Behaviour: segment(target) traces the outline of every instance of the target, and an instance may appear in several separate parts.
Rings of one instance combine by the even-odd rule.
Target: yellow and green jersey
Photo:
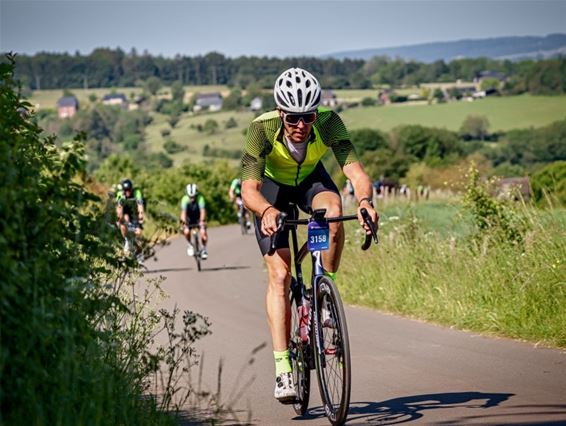
[[[283,123],[277,111],[271,111],[260,116],[253,120],[248,129],[247,136],[242,158],[242,180],[255,180],[261,182],[264,176],[279,183],[291,186],[297,186],[314,171],[315,167],[330,147],[333,151],[335,156],[341,167],[358,161],[354,148],[350,140],[350,136],[340,117],[334,111],[320,107],[317,112],[317,118],[314,122],[303,162],[299,163],[291,156],[283,140],[284,135]]]

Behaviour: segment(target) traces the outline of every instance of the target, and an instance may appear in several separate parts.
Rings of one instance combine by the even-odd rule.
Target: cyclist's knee
[[[268,264],[269,284],[273,287],[279,289],[283,292],[285,286],[289,280],[291,275],[290,271],[290,267],[284,262],[282,261],[280,262]]]

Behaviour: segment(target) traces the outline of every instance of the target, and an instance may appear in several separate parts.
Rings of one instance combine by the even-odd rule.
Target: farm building
[[[194,109],[195,113],[204,109],[208,109],[210,111],[217,111],[221,110],[223,102],[222,94],[216,92],[214,93],[207,93],[199,94],[197,98],[195,104]]]
[[[263,102],[261,98],[262,97],[256,96],[258,97],[253,98],[250,103],[250,110],[253,111],[259,111],[261,110],[263,106]]]
[[[74,96],[65,96],[60,98],[57,102],[57,109],[59,118],[69,118],[73,117],[79,108],[79,104],[78,99]]]
[[[128,103],[127,99],[125,95],[121,93],[110,93],[112,94],[108,94],[103,97],[102,102],[104,105],[119,106],[124,109],[128,108]]]
[[[332,107],[330,108],[337,106],[337,98],[335,94],[330,90],[324,90],[322,93],[321,99],[321,103],[322,105],[328,107]]]

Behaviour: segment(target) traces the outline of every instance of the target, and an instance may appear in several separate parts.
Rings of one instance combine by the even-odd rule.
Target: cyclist
[[[239,221],[241,220],[245,220],[246,225],[249,230],[251,228],[251,224],[249,218],[249,214],[246,208],[243,209],[244,217],[240,217],[241,215],[240,211],[240,207],[243,203],[241,196],[241,178],[234,178],[231,183],[228,195],[231,202],[233,202],[238,216]]]
[[[206,205],[204,197],[199,193],[197,185],[195,183],[191,183],[186,186],[186,192],[181,201],[181,211],[180,218],[183,225],[183,232],[187,240],[187,256],[194,256],[194,248],[190,241],[191,237],[189,226],[198,224],[201,241],[203,247],[201,251],[201,259],[206,260],[208,257],[207,246],[208,237],[206,227]]]
[[[261,115],[250,123],[242,158],[242,194],[245,204],[255,215],[256,237],[268,270],[268,284],[266,298],[267,317],[272,338],[276,373],[275,398],[284,403],[294,400],[296,393],[292,377],[288,349],[288,334],[290,315],[288,296],[290,281],[290,256],[288,232],[279,234],[275,253],[269,256],[270,236],[277,231],[277,221],[281,211],[285,211],[290,215],[289,202],[295,203],[304,211],[324,208],[328,217],[342,215],[341,195],[320,160],[330,147],[346,176],[352,183],[357,201],[359,222],[363,224],[360,209],[366,208],[375,224],[379,218],[373,207],[371,182],[358,159],[348,133],[340,117],[331,110],[319,107],[321,99],[321,88],[316,78],[307,71],[299,68],[290,68],[282,73],[277,79],[274,86],[275,110]],[[330,228],[330,249],[323,252],[323,263],[328,270],[328,275],[334,278],[339,265],[344,241],[344,231],[341,223],[331,223]]]
[[[132,181],[129,179],[125,179],[117,186],[116,199],[117,204],[116,206],[117,224],[124,239],[124,253],[129,254],[131,247],[127,238],[128,228],[130,224],[134,224],[134,233],[137,238],[141,235],[145,212],[144,207],[144,199],[140,188],[134,188]],[[137,214],[134,213],[134,205]]]

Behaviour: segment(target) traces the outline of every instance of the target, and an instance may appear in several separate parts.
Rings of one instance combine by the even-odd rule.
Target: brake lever
[[[268,253],[268,255],[272,255],[275,251],[276,248],[277,238],[280,232],[283,230],[287,216],[287,213],[283,212],[281,212],[278,219],[278,226],[276,232],[270,236],[270,249]]]
[[[361,208],[360,212],[365,223],[370,229],[371,234],[365,234],[365,240],[362,246],[362,250],[366,250],[370,247],[372,238],[376,245],[378,243],[377,230],[377,226],[372,220],[369,214],[365,208]]]

